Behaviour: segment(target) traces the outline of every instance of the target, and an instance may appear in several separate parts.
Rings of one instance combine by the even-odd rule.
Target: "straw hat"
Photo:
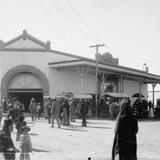
[[[7,127],[8,127],[12,125],[12,120],[10,119],[5,119],[4,121],[4,125],[2,126]]]
[[[33,99],[32,97],[31,101],[35,101],[34,97]]]
[[[27,126],[23,126],[21,129],[22,133],[24,130],[28,130],[28,133],[31,129]]]

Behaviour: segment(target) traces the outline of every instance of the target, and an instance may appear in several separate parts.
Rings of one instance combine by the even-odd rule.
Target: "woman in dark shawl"
[[[119,156],[119,160],[137,160],[137,144],[136,135],[138,131],[138,126],[137,121],[133,114],[132,109],[129,103],[127,102],[123,102],[123,103],[121,106],[121,110],[117,117],[115,129],[115,134],[112,151],[112,160],[115,160],[115,156]]]
[[[11,136],[12,124],[12,120],[10,119],[6,119],[8,120],[4,120],[4,123],[3,128],[0,132],[0,152],[3,153],[5,160],[15,160],[15,155],[16,149],[13,143]]]

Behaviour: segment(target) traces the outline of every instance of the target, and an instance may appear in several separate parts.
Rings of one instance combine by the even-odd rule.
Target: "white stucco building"
[[[96,77],[95,79],[96,71],[96,62],[95,60],[66,53],[54,50],[50,48],[50,43],[49,41],[45,43],[29,34],[24,30],[22,34],[14,39],[7,42],[0,41],[0,86],[1,90],[0,95],[0,99],[10,96],[16,96],[27,105],[31,97],[35,97],[38,101],[42,101],[43,96],[56,95],[62,92],[71,92],[74,94],[85,94],[90,93],[95,94],[96,90]],[[149,82],[154,84],[160,82],[160,76],[147,73],[147,72],[126,67],[118,66],[118,60],[113,58],[110,54],[105,54],[105,61],[101,60],[98,60],[98,69],[99,73],[98,84],[99,92],[104,90],[101,84],[113,84],[113,92],[125,93],[132,97],[133,94],[141,92],[147,99],[148,94],[147,85]]]

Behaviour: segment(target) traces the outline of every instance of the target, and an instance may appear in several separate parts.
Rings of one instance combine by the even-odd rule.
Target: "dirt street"
[[[26,119],[27,123],[31,128],[30,136],[31,136],[33,148],[33,152],[31,155],[31,160],[54,160],[52,159],[59,160],[87,160],[89,156],[93,160],[111,160],[111,152],[114,134],[114,129],[115,121],[95,119],[87,119],[88,127],[81,127],[81,120],[76,120],[76,122],[72,122],[70,126],[66,127],[62,126],[62,128],[57,128],[57,124],[55,124],[55,128],[51,128],[47,122],[44,118],[36,122],[31,122],[31,120],[28,116]],[[159,160],[160,154],[160,121],[140,121],[139,124],[139,131],[137,136],[138,144],[138,160]],[[18,148],[18,144],[15,140],[16,134],[16,130],[14,127],[14,132],[12,133],[12,137],[16,145]],[[19,160],[19,154],[16,155],[16,160]]]

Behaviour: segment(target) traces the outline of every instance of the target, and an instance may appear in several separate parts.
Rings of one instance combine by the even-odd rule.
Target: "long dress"
[[[112,160],[115,160],[115,158],[118,154],[119,157],[119,160],[137,160],[137,144],[136,135],[138,131],[138,126],[136,118],[133,115],[130,108],[129,104],[125,102],[122,107],[122,109],[117,118],[116,123],[115,130],[115,134],[112,151]]]

